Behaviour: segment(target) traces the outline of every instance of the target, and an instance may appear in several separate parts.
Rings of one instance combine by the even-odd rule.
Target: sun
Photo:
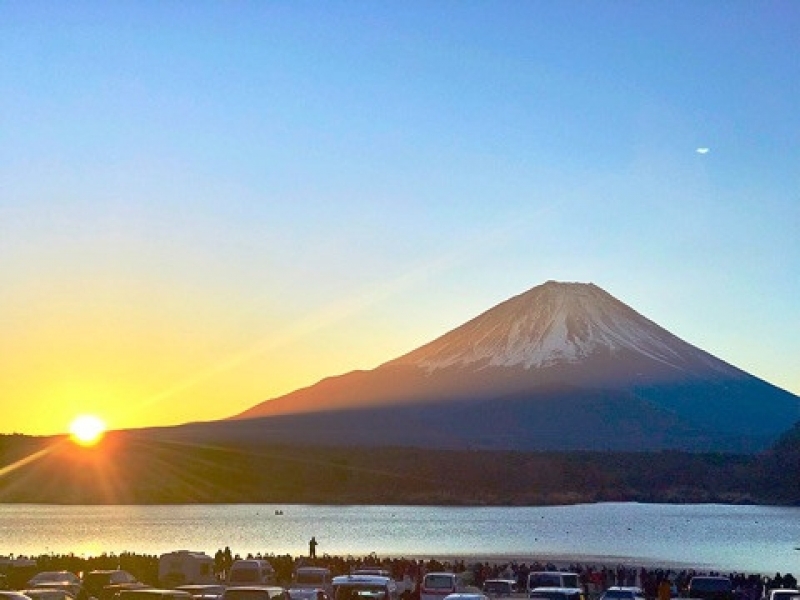
[[[102,438],[106,430],[106,426],[103,420],[94,415],[80,415],[71,422],[69,430],[71,439],[76,443],[83,446],[92,446],[98,443]]]

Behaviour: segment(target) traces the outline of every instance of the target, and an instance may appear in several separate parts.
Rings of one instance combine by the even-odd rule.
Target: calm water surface
[[[574,557],[638,564],[678,565],[773,574],[777,571],[800,574],[800,508],[715,505],[676,505],[619,503],[548,507],[464,507],[257,505],[98,506],[0,505],[0,554],[34,555],[72,553],[85,556],[128,551],[155,554],[183,548],[211,553],[228,545],[234,553],[304,554],[312,534],[319,541],[318,554],[424,557],[442,556],[477,557],[502,556],[558,560]]]

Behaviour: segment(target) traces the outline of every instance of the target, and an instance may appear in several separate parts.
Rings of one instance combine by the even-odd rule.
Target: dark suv
[[[90,597],[96,598],[99,600],[112,600],[117,593],[124,589],[134,589],[148,587],[143,583],[139,582],[133,575],[126,571],[117,569],[118,570],[97,570],[91,571],[84,575],[83,584],[84,588]]]
[[[708,600],[734,600],[733,587],[730,578],[723,576],[695,576],[690,579],[688,590],[688,597],[693,599]]]

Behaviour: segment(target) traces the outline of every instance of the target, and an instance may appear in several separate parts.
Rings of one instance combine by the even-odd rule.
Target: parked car
[[[326,591],[320,588],[301,588],[291,588],[287,590],[290,600],[331,600],[331,598]]]
[[[176,590],[185,591],[191,594],[195,600],[216,600],[220,598],[226,589],[226,586],[218,584],[187,584],[178,586],[175,588]]]
[[[459,592],[445,596],[444,600],[491,600],[485,594],[478,592]]]
[[[420,585],[420,600],[443,600],[446,596],[457,593],[467,592],[467,585],[462,575],[449,572],[430,572],[424,576]]]
[[[762,600],[792,600],[793,597],[800,595],[800,590],[795,589],[783,588],[776,588],[768,591],[765,595]]]
[[[18,590],[26,587],[26,582],[38,572],[38,567],[35,560],[24,558],[12,558],[0,556],[0,589],[13,590]]]
[[[0,590],[0,600],[31,600],[29,597],[17,591]]]
[[[581,588],[575,587],[539,587],[529,591],[529,598],[536,600],[586,600],[585,594]]]
[[[333,595],[332,576],[330,569],[323,567],[316,567],[305,566],[301,567],[297,567],[293,575],[292,581],[290,588],[322,589],[328,597]]]
[[[94,570],[85,574],[83,580],[83,586],[89,596],[97,598],[99,600],[110,600],[120,591],[124,589],[134,589],[150,587],[140,581],[128,571],[119,569],[112,570]]]
[[[256,559],[242,559],[234,561],[228,573],[227,584],[229,588],[235,586],[273,586],[276,581],[275,571],[271,564],[266,560]]]
[[[483,593],[492,598],[503,597],[508,597],[517,592],[517,584],[515,580],[511,579],[488,579],[484,581],[483,588]]]
[[[137,589],[124,589],[119,592],[119,600],[192,600],[192,596],[187,592],[179,590],[169,589],[147,588],[141,588]]]
[[[391,573],[387,570],[379,567],[361,567],[351,571],[350,575],[370,575],[387,577],[391,577]]]
[[[227,588],[221,597],[221,600],[289,600],[289,596],[287,592],[284,588],[277,586],[237,586]]]
[[[398,600],[398,590],[396,582],[390,577],[370,575],[345,575],[336,577],[332,580],[334,591],[333,600]]]
[[[578,573],[557,571],[533,571],[528,574],[527,589],[529,592],[537,588],[544,587],[575,588],[579,588],[579,578]]]
[[[376,566],[364,566],[351,571],[350,575],[371,575],[387,577],[394,579],[393,575],[389,570]],[[413,592],[416,587],[416,583],[411,579],[410,575],[406,574],[399,580],[395,580],[397,587],[397,593],[402,596],[405,592]]]
[[[61,571],[46,571],[40,572],[27,581],[26,588],[43,588],[59,589],[67,591],[74,597],[80,600],[84,600],[87,596],[80,578],[70,571],[63,570]]]
[[[203,552],[179,550],[162,554],[159,559],[159,584],[165,588],[174,588],[179,585],[194,584],[218,584],[214,570],[215,565],[212,557]]]
[[[67,591],[68,590],[42,587],[43,588],[24,589],[18,591],[33,600],[77,600]]]
[[[695,576],[690,579],[687,593],[688,597],[703,600],[734,600],[734,596],[732,582],[730,578],[725,576]]]
[[[645,595],[643,590],[639,587],[627,586],[612,586],[602,593],[599,600],[645,600]]]

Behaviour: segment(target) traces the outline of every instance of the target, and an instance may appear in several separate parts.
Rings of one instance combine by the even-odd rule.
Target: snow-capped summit
[[[504,302],[430,343],[391,362],[398,365],[416,365],[430,372],[449,367],[522,367],[526,369],[548,367],[568,363],[578,364],[595,355],[620,355],[626,352],[642,355],[679,371],[696,368],[699,364],[723,372],[734,369],[683,341],[641,315],[594,284],[548,282]]]
[[[595,285],[549,281],[500,304],[425,345],[369,371],[356,371],[322,380],[314,385],[256,405],[228,421],[241,435],[246,430],[260,432],[275,440],[292,441],[312,435],[318,443],[439,447],[475,446],[524,450],[619,449],[637,450],[661,448],[750,451],[763,448],[800,419],[800,398],[760,380],[682,340]],[[266,419],[236,426],[236,421],[262,418]]]

